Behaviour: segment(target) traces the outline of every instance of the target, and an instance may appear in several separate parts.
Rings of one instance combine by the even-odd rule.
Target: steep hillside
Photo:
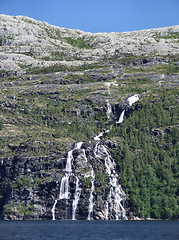
[[[13,17],[0,14],[0,172],[0,215],[4,219],[132,219],[136,216],[141,218],[178,219],[178,186],[177,182],[178,166],[178,111],[179,49],[179,26],[124,33],[87,33],[77,30],[71,30],[57,27],[22,16]]]

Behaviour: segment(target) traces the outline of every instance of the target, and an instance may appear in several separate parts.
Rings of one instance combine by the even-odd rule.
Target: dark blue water
[[[0,240],[161,240],[179,240],[179,221],[0,221]]]

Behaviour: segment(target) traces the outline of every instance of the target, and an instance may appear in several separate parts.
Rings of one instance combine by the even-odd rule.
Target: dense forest
[[[160,98],[156,97],[145,99],[143,103],[136,106],[136,110],[131,112],[130,114],[120,126],[121,127],[116,126],[110,133],[111,137],[116,136],[119,143],[119,148],[112,150],[119,167],[121,183],[126,192],[130,196],[129,205],[132,206],[132,212],[139,217],[164,219],[177,218],[179,213],[177,195],[178,197],[178,139],[179,133],[177,125],[178,107],[176,107],[177,97],[175,91],[167,91],[165,90],[160,92]]]

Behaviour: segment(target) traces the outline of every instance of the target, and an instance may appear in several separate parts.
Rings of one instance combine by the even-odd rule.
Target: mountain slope
[[[122,33],[98,33],[94,34],[90,33],[86,33],[78,30],[71,30],[52,26],[46,23],[22,16],[13,17],[13,16],[0,15],[0,40],[1,45],[0,49],[1,59],[0,61],[1,71],[16,71],[24,72],[30,69],[51,66],[57,64],[64,64],[68,66],[74,65],[75,66],[82,65],[84,60],[90,63],[93,63],[107,57],[112,57],[121,54],[148,55],[156,55],[179,54],[178,43],[179,26],[168,27],[164,28],[139,31]]]
[[[143,218],[174,219],[178,217],[177,193],[178,153],[178,93],[179,67],[178,26],[125,33],[101,33],[95,34],[55,27],[45,23],[21,16],[16,17],[0,15],[0,78],[0,146],[0,207],[1,217],[5,219],[84,219],[88,218],[92,219],[132,219],[136,216]],[[128,100],[138,96],[133,104]]]

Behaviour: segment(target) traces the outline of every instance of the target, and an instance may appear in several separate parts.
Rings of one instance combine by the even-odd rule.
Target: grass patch
[[[61,72],[65,71],[63,72],[72,71],[79,71],[88,70],[96,68],[101,68],[101,64],[100,66],[97,62],[96,64],[84,64],[80,66],[69,66],[56,64],[56,65],[51,66],[43,68],[37,68],[29,69],[27,72],[30,74],[44,74],[56,72]]]
[[[92,47],[90,46],[88,41],[86,41],[84,37],[83,37],[76,39],[75,39],[71,37],[66,37],[64,38],[66,42],[74,47],[83,48],[91,49]]]
[[[152,66],[133,67],[133,68],[126,67],[126,69],[125,69],[127,73],[152,73],[165,74],[170,73],[168,74],[173,73],[179,73],[179,66],[173,63],[168,63],[166,64],[156,64]]]
[[[8,204],[4,205],[3,210],[4,208],[4,214],[16,214],[22,217],[29,216],[33,214],[34,213],[33,208],[34,208],[33,205],[29,205],[28,207],[18,204],[12,203],[14,204]]]

